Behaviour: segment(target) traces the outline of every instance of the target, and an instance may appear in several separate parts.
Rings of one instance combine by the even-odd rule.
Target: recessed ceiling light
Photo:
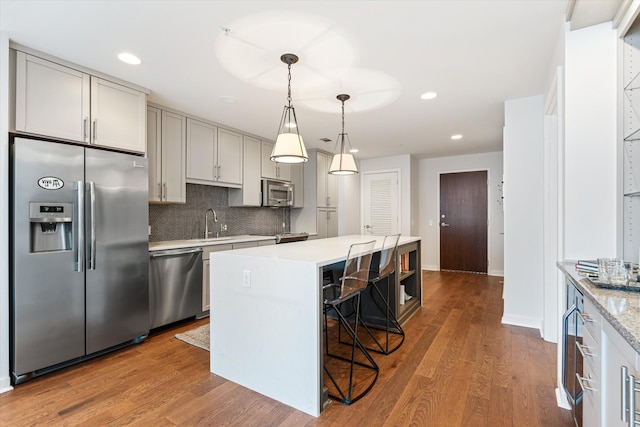
[[[220,95],[219,100],[221,103],[229,104],[233,104],[236,102],[236,98],[232,96],[221,96]]]
[[[353,148],[349,150],[351,151],[349,152],[353,153],[357,153],[359,150],[357,148]]]
[[[130,53],[124,52],[119,54],[118,53],[118,58],[123,62],[133,65],[137,65],[141,64],[141,59]]]
[[[458,140],[462,139],[463,136],[460,134],[454,134],[456,135],[452,135],[451,138],[453,140]]]
[[[426,92],[421,95],[421,99],[426,100],[428,100],[433,99],[437,97],[437,93],[435,92]]]
[[[284,126],[288,128],[295,128],[297,127],[296,123],[292,122],[288,122],[290,123],[286,123]]]

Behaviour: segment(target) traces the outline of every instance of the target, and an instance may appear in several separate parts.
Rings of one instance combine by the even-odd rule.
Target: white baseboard
[[[502,318],[501,323],[510,325],[530,328],[537,329],[542,337],[542,324],[540,319],[521,316],[518,316],[505,314]]]
[[[436,265],[423,265],[422,268],[422,270],[433,271],[439,271],[439,267]]]
[[[556,388],[555,391],[557,403],[558,407],[569,410],[571,409],[571,407],[564,391],[560,388]]]
[[[504,271],[498,270],[490,270],[488,273],[489,276],[499,276],[504,277]]]
[[[10,377],[3,377],[5,378],[0,378],[0,394],[13,390],[13,388],[10,383]]]

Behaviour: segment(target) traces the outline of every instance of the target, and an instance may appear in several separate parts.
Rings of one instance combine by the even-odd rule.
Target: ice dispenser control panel
[[[73,203],[56,203],[48,202],[44,203],[32,202],[29,204],[30,220],[30,244],[31,252],[46,252],[72,250]]]

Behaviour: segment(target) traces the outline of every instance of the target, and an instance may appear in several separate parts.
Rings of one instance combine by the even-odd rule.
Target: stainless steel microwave
[[[262,180],[262,205],[272,207],[289,207],[293,205],[294,189],[294,184],[284,182],[269,180]]]

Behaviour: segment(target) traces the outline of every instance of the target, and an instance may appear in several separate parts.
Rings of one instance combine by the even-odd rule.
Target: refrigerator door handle
[[[76,193],[76,203],[78,215],[75,222],[76,224],[74,232],[75,236],[75,253],[76,257],[74,265],[74,270],[81,273],[84,269],[84,249],[85,245],[84,238],[84,185],[83,181],[76,181],[73,186]]]
[[[90,205],[90,245],[89,258],[88,269],[95,270],[96,266],[96,228],[95,207],[95,203],[96,199],[95,194],[95,182],[89,182],[88,185],[89,189]]]

